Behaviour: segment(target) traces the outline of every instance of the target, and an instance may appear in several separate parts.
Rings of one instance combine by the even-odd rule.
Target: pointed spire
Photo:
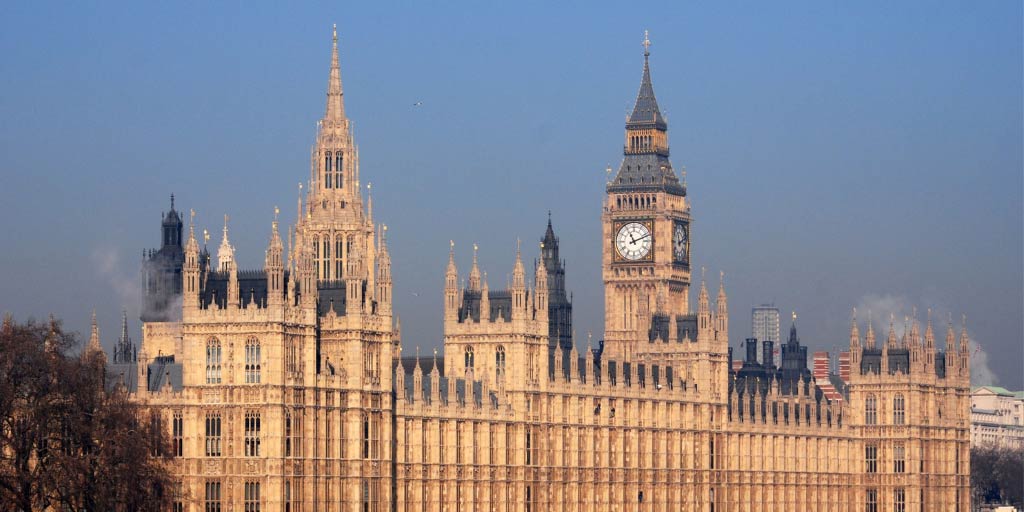
[[[633,110],[629,117],[627,126],[636,125],[653,125],[662,130],[667,129],[667,124],[662,116],[654,94],[649,65],[650,45],[649,35],[646,29],[643,43],[644,49],[644,63],[641,83]]]
[[[228,225],[229,217],[226,213],[224,216],[224,221],[222,241],[218,250],[218,269],[222,271],[226,271],[234,259],[233,247],[230,243],[228,233]]]
[[[720,271],[720,286],[717,297],[716,301],[718,312],[724,314],[727,310],[727,298],[726,293],[724,287],[724,271]]]
[[[946,336],[946,351],[950,352],[954,350],[955,342],[955,335],[951,317],[951,314],[948,320],[948,326]]]
[[[469,290],[480,290],[481,274],[478,265],[478,246],[475,242],[473,245],[473,250],[472,267],[469,276]]]
[[[330,70],[325,117],[325,121],[330,122],[339,122],[345,119],[342,84],[341,80],[339,59],[337,30],[336,23],[333,27],[331,64]]]
[[[892,349],[896,347],[896,336],[894,326],[894,316],[892,313],[890,316],[890,321],[889,330],[886,343],[886,348]]]
[[[128,329],[127,314],[126,309],[122,309],[122,324],[121,335],[119,340],[122,342],[126,342],[129,340]]]
[[[88,344],[88,351],[102,351],[99,334],[99,330],[97,322],[96,313],[95,309],[93,309],[91,317],[91,332]]]
[[[966,326],[966,313],[962,317],[962,325],[961,332],[959,340],[959,350],[965,354],[968,350],[969,339],[968,332]]]
[[[865,340],[867,348],[874,349],[876,340],[875,335],[873,328],[873,324],[871,318],[871,313],[869,310],[868,317],[868,328]]]
[[[924,335],[924,339],[926,348],[930,349],[934,349],[934,335],[931,317],[931,308],[928,309],[926,330]]]
[[[860,336],[859,329],[857,323],[857,314],[856,309],[854,306],[852,315],[850,333],[850,348],[859,347],[860,343]]]
[[[698,312],[709,312],[709,295],[707,291],[705,277],[706,269],[702,267],[701,287],[699,292],[698,301]]]

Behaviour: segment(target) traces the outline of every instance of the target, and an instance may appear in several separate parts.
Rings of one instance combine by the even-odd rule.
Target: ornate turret
[[[386,315],[391,314],[392,308],[392,294],[391,261],[387,246],[386,236],[388,228],[386,224],[381,227],[380,248],[380,252],[378,256],[378,273],[376,283],[376,299],[378,303],[379,312]]]
[[[512,283],[510,288],[512,297],[512,317],[515,318],[524,314],[527,308],[527,293],[525,279],[525,272],[521,257],[519,242],[517,242],[516,257],[512,275]]]
[[[279,306],[283,304],[285,291],[284,288],[284,271],[283,244],[279,233],[278,224],[279,209],[275,206],[274,211],[274,219],[272,223],[272,230],[265,257],[265,270],[267,281],[267,306]]]
[[[724,272],[720,272],[720,286],[716,302],[717,309],[715,319],[716,336],[719,341],[728,344],[728,306],[726,293],[724,289]]]
[[[93,310],[91,318],[91,332],[87,347],[87,352],[97,353],[103,354],[103,352],[100,341],[99,328],[97,322],[95,310]]]
[[[479,291],[481,283],[481,273],[479,268],[477,255],[478,251],[478,246],[474,242],[473,247],[473,254],[472,265],[468,281],[468,289],[474,291]]]
[[[711,314],[709,300],[709,296],[706,287],[706,283],[702,275],[701,287],[698,298],[698,323],[697,342],[709,340],[709,332],[712,328],[711,321]]]
[[[128,323],[126,310],[122,310],[122,321],[121,332],[114,349],[113,358],[115,364],[128,364],[136,361],[137,357],[135,346],[128,332]]]
[[[549,311],[549,303],[548,274],[545,263],[545,259],[541,256],[538,260],[535,272],[535,311],[536,319],[541,321],[547,323]],[[542,254],[544,248],[543,243],[541,243],[540,247]]]
[[[458,310],[460,306],[458,299],[458,274],[456,265],[454,259],[454,241],[450,241],[450,249],[449,258],[446,271],[445,286],[445,305],[444,312],[446,321],[456,321],[458,318]]]
[[[183,306],[185,310],[196,309],[199,304],[200,276],[200,251],[198,243],[195,237],[194,228],[195,211],[193,209],[190,214],[189,237],[184,250],[183,274]]]
[[[230,270],[230,266],[234,259],[234,250],[229,240],[228,233],[228,223],[229,217],[226,213],[224,216],[224,223],[222,241],[218,249],[218,263],[217,270],[224,272]]]

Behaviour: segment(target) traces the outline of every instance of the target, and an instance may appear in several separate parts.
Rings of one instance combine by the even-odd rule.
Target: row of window
[[[324,170],[324,187],[328,189],[335,188],[339,189],[343,187],[343,171],[344,167],[343,152],[338,152],[332,155],[329,151],[325,153]]]
[[[207,339],[206,348],[206,384],[218,384],[222,382],[222,345],[219,339],[215,337]],[[245,344],[245,383],[261,383],[261,350],[260,341],[254,337],[248,337]]]
[[[872,443],[865,446],[865,471],[868,473],[878,473],[878,461],[879,449],[877,444]],[[893,447],[893,473],[905,473],[906,467],[906,451],[904,443],[896,443]]]
[[[339,235],[335,236],[333,245],[329,235],[325,234],[322,239],[318,236],[313,236],[314,261],[315,271],[318,278],[326,280],[344,278],[344,254],[352,254],[354,240],[352,236]],[[333,247],[333,276],[331,263],[332,259],[332,245]],[[344,206],[344,200],[341,205]]]
[[[879,493],[877,489],[872,488],[866,490],[866,512],[879,512]],[[896,512],[906,512],[906,492],[904,488],[898,488],[894,490],[893,499],[893,510]]]
[[[867,394],[865,402],[865,424],[870,425],[878,425],[878,402],[877,397],[873,394]],[[905,425],[905,399],[902,394],[898,393],[893,398],[893,418],[892,423],[895,425]]]
[[[505,370],[506,357],[506,353],[503,346],[498,346],[495,352],[495,367],[499,372]],[[464,357],[464,369],[475,368],[475,355],[473,347],[470,346],[465,348]]]
[[[381,434],[379,417],[363,414],[360,425],[361,437],[361,457],[365,459],[376,459],[380,457],[380,444]],[[221,457],[223,452],[222,419],[220,412],[209,412],[205,417],[204,456],[209,457]],[[285,416],[285,457],[302,457],[302,415],[286,411]],[[244,456],[249,457],[259,457],[261,444],[261,414],[255,411],[247,411],[244,418]],[[177,457],[183,456],[183,417],[181,412],[174,412],[172,419],[172,445],[173,455]],[[341,447],[340,457],[345,459],[348,436],[343,424],[340,429]],[[328,435],[326,449],[331,452],[330,436]],[[328,416],[327,427],[330,431],[330,420]]]

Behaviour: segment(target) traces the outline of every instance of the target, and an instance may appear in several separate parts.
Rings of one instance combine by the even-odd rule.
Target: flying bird
[[[413,107],[419,107],[423,105],[423,103],[422,101],[418,101],[413,104]]]

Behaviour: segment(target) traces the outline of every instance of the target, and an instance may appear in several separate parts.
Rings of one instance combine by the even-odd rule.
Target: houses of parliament
[[[374,222],[372,200],[361,185],[358,145],[346,110],[335,30],[323,118],[318,127],[294,227],[284,228],[270,214],[263,268],[239,269],[225,223],[216,258],[207,247],[207,233],[196,233],[194,211],[186,216],[172,207],[162,218],[162,248],[148,252],[143,271],[142,339],[137,348],[124,329],[109,369],[138,400],[159,412],[172,446],[172,470],[180,482],[172,510],[197,512],[570,511],[969,511],[969,356],[967,332],[947,328],[944,345],[937,343],[930,316],[922,330],[914,318],[903,334],[862,332],[854,314],[849,333],[852,371],[841,401],[828,400],[812,378],[794,321],[777,362],[773,341],[730,339],[727,293],[720,279],[715,293],[693,275],[690,196],[670,160],[667,122],[658,106],[651,76],[649,40],[645,39],[639,92],[625,126],[622,164],[608,181],[601,214],[605,315],[604,340],[576,339],[559,242],[550,218],[535,258],[532,244],[516,251],[507,289],[491,288],[474,255],[471,269],[457,269],[453,242],[443,284],[443,351],[423,355],[404,345],[393,306],[391,261],[387,226]]]

